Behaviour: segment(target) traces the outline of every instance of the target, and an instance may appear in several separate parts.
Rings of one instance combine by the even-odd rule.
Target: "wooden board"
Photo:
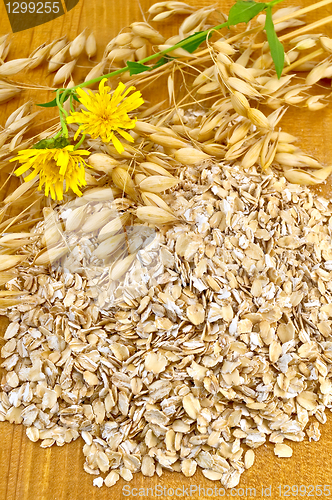
[[[110,490],[104,487],[100,490],[92,486],[93,477],[83,472],[82,439],[60,448],[41,449],[38,444],[30,442],[25,434],[24,427],[0,422],[0,500],[103,500],[112,498],[136,498],[124,495],[121,490],[126,483],[122,479]],[[293,457],[289,459],[276,459],[270,444],[258,448],[255,466],[243,475],[239,486],[230,498],[282,498],[287,491],[284,485],[332,485],[332,416],[328,415],[328,422],[322,429],[322,439],[317,443],[308,441],[293,445]],[[15,34],[10,58],[25,57],[42,43],[67,34],[71,40],[86,26],[97,34],[100,57],[107,42],[129,23],[142,19],[141,8],[145,12],[154,1],[141,0],[140,4],[135,0],[80,0],[77,6],[65,15],[46,24]],[[314,155],[327,166],[331,160],[332,106],[318,113],[308,113],[304,110],[292,109],[282,121],[284,129],[300,137],[302,146],[305,151]],[[199,471],[191,480],[179,474],[165,472],[162,477],[146,478],[137,473],[129,488],[152,487],[158,485],[162,488],[188,488],[192,485],[200,486],[201,491],[192,494],[189,498],[219,498],[209,488],[215,488],[216,483],[206,480]],[[6,116],[29,98],[39,103],[48,97],[45,92],[27,91],[21,97],[0,107],[0,126],[4,125]],[[52,84],[45,68],[26,75],[30,83]],[[4,4],[0,1],[0,35],[10,32],[10,26],[5,13]],[[332,8],[324,8],[309,16],[310,21],[332,13]],[[35,130],[41,129],[41,123],[55,118],[52,110],[44,112]],[[217,8],[227,11],[232,4],[232,0],[216,0]],[[284,5],[311,5],[312,0],[295,0]],[[209,0],[188,0],[192,4],[202,6],[209,5]],[[174,19],[165,24],[168,33],[175,32]],[[171,492],[165,492],[157,497],[162,499],[171,498]],[[331,25],[321,31],[331,33]],[[262,486],[266,491],[262,496]],[[322,498],[328,498],[323,492]],[[87,59],[82,64],[88,65]],[[0,347],[3,342],[0,338]]]

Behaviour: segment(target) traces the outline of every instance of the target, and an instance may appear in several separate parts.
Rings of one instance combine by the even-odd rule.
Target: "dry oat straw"
[[[44,447],[61,446],[81,436],[84,441],[85,471],[95,476],[94,485],[113,486],[121,477],[127,482],[139,471],[149,477],[167,470],[181,472],[188,478],[200,467],[205,477],[230,488],[238,484],[242,473],[254,464],[255,449],[267,442],[273,443],[277,457],[291,457],[293,444],[306,438],[317,441],[331,405],[332,319],[332,207],[329,200],[314,195],[307,186],[325,182],[332,169],[298,149],[295,137],[280,129],[279,121],[289,107],[298,106],[314,112],[329,104],[330,92],[326,84],[332,76],[332,39],[316,33],[326,21],[306,25],[304,14],[317,6],[301,10],[295,8],[279,9],[274,16],[279,35],[285,45],[287,66],[278,81],[269,52],[260,35],[264,21],[262,16],[242,30],[214,34],[206,47],[190,54],[179,48],[175,59],[148,74],[122,77],[146,94],[163,81],[169,92],[169,105],[162,103],[142,109],[132,135],[135,141],[120,156],[112,146],[86,137],[83,147],[91,151],[86,177],[88,184],[81,198],[66,194],[63,204],[52,204],[38,191],[35,180],[10,190],[1,205],[0,308],[9,320],[1,350],[3,375],[1,379],[0,420],[25,425],[28,438]],[[215,8],[194,9],[185,3],[168,1],[155,4],[149,10],[150,22],[135,22],[107,44],[102,61],[91,68],[89,79],[172,44],[193,33],[214,25]],[[13,76],[46,63],[57,84],[67,83],[83,50],[93,60],[97,46],[93,35],[83,31],[72,43],[66,37],[43,45],[27,58],[6,61],[11,39],[7,36],[0,38],[0,100],[4,102],[25,89]],[[32,139],[28,133],[38,113],[29,101],[9,116],[0,133],[0,158],[2,173],[8,175],[4,185],[11,185],[13,167],[8,161],[21,150],[59,130],[57,125]],[[174,15],[181,16],[179,34],[166,41],[157,24]],[[72,124],[70,132],[72,138],[77,128]]]

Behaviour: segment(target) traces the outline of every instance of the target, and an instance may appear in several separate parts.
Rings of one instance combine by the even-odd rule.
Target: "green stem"
[[[115,71],[110,73],[82,83],[75,86],[70,89],[72,91],[78,88],[82,88],[101,81],[102,79],[107,78],[113,77],[121,74],[130,69],[127,65],[126,66]],[[161,51],[151,55],[137,62],[141,64],[151,61],[162,56],[176,49],[185,46],[188,42],[187,38],[170,47]],[[206,35],[212,30],[218,30],[229,26],[227,22],[216,26],[210,29],[205,31]],[[195,41],[198,38],[202,36],[202,33],[198,33],[191,37],[191,41]],[[279,0],[277,1],[283,1]]]
[[[77,89],[87,87],[93,84],[97,83],[106,78],[110,78],[121,74],[129,70],[129,68],[126,64],[126,66],[110,73],[95,78],[77,85],[69,89],[58,89],[56,101],[59,108],[61,125],[65,137],[68,137],[68,130],[64,116],[68,116],[68,114],[63,107],[64,100],[66,95],[73,92]],[[168,48],[158,52],[138,61],[139,64],[144,64],[153,60],[161,57],[178,48],[181,48],[188,43],[188,38],[187,38]],[[192,42],[202,37],[203,33],[207,35],[212,31],[216,31],[221,29],[230,27],[229,23],[226,22],[209,29],[204,32],[199,32],[190,37]],[[284,0],[272,0],[268,3],[266,3],[264,9],[271,8],[283,1]],[[63,92],[60,101],[59,98],[59,92]],[[71,101],[71,109],[72,107],[72,99]]]
[[[268,7],[273,7],[278,4],[282,2],[283,1],[285,0],[272,0],[272,1],[268,3]]]
[[[61,95],[60,102],[63,114],[66,116],[68,116],[68,114],[66,110],[64,109],[63,105],[65,101],[65,98],[69,91],[67,88]]]
[[[68,137],[68,129],[66,124],[66,120],[64,116],[65,115],[69,116],[68,115],[64,109],[63,106],[63,102],[61,102],[60,95],[60,93],[61,89],[58,89],[56,93],[56,99],[57,105],[59,109],[59,114],[61,126],[61,130],[64,137]]]
[[[63,131],[62,132],[62,127],[59,132],[54,136],[54,139],[56,139],[61,136]]]
[[[137,62],[140,64],[144,64],[157,58],[161,57],[174,50],[178,48],[181,48],[187,44],[188,42],[187,38],[168,48],[151,55]],[[75,86],[70,89],[74,90],[77,88],[82,88],[101,81],[102,79],[111,77],[119,75],[130,69],[127,65],[125,67],[110,73],[82,83]],[[226,22],[221,24],[207,30],[205,32],[206,36],[210,31],[219,30],[227,27],[229,28],[228,22]],[[285,0],[273,0],[267,4],[266,3],[266,7],[273,7]],[[194,41],[198,38],[202,36],[202,32],[195,34],[191,37],[191,41]]]
[[[129,70],[129,68],[126,64],[126,66],[110,73],[103,75],[77,85],[71,88],[70,91],[74,91],[78,88],[83,88],[99,82],[105,78],[110,78],[121,74]],[[159,58],[176,49],[181,48],[187,44],[189,40],[185,39],[168,48],[151,55],[137,62],[140,64],[144,64],[155,59]],[[228,22],[226,22],[221,24],[207,30],[205,32],[206,36],[210,31],[219,30],[227,27],[229,28]],[[285,0],[273,0],[267,4],[266,3],[266,7],[273,7]],[[198,38],[202,36],[202,32],[195,34],[190,39],[194,42]]]
[[[85,134],[82,134],[82,136],[79,142],[75,144],[74,150],[77,150],[84,141],[86,136]]]
[[[75,111],[73,104],[73,96],[71,93],[70,98],[70,107],[72,112],[76,112]]]
[[[110,73],[82,83],[75,86],[70,89],[72,91],[77,89],[78,88],[83,88],[92,84],[99,82],[103,79],[105,78],[109,78],[113,76],[116,76],[123,73],[129,69],[127,65],[125,67]]]

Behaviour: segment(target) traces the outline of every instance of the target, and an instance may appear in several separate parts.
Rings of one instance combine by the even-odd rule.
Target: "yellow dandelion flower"
[[[18,152],[18,156],[9,161],[18,160],[22,165],[14,171],[18,177],[31,168],[32,172],[23,179],[27,182],[39,175],[39,191],[45,184],[45,196],[51,195],[52,199],[63,200],[64,182],[66,186],[66,192],[70,189],[79,196],[82,194],[79,187],[86,186],[84,165],[88,164],[80,157],[85,156],[91,153],[83,149],[74,151],[74,145],[69,145],[63,148],[35,149],[22,150]]]
[[[129,118],[128,113],[145,103],[139,90],[130,95],[127,95],[136,88],[132,86],[127,89],[123,83],[119,83],[117,89],[111,94],[111,88],[105,85],[107,78],[104,78],[100,83],[98,93],[94,94],[91,90],[85,91],[80,88],[76,88],[80,103],[86,108],[76,112],[71,112],[71,116],[67,117],[67,123],[79,123],[79,128],[75,136],[75,140],[81,132],[89,135],[93,138],[101,137],[104,142],[112,142],[117,151],[120,153],[124,151],[123,145],[115,134],[115,132],[122,136],[126,140],[133,142],[133,138],[124,129],[134,129],[137,118]]]

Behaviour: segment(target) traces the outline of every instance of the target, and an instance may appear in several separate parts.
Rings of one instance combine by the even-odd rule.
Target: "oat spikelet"
[[[326,61],[322,63],[313,68],[307,76],[305,81],[306,85],[311,86],[318,82],[320,80],[325,77],[326,70],[328,69],[329,65],[329,61]]]
[[[327,52],[332,53],[332,39],[324,36],[322,37],[320,37],[319,40],[322,46]]]
[[[210,155],[207,154],[199,150],[192,148],[181,148],[175,152],[174,156],[176,160],[185,165],[194,165],[203,161],[206,160],[210,159]]]
[[[100,202],[113,200],[117,195],[121,193],[121,191],[116,189],[117,188],[101,187],[103,188],[98,187],[97,188],[93,188],[86,191],[84,193],[82,197],[82,200],[87,201],[98,201]]]
[[[135,124],[134,131],[139,134],[149,135],[155,133],[161,132],[161,129],[147,122],[137,120]]]
[[[52,56],[49,62],[48,66],[48,70],[49,72],[53,72],[57,70],[61,67],[64,62],[69,48],[69,44],[66,43],[64,47],[61,48],[58,52],[53,55]],[[50,54],[53,53],[51,49]]]
[[[332,172],[332,165],[319,170],[311,172],[299,169],[284,170],[284,175],[287,180],[295,184],[306,185],[316,185],[320,184],[326,180]]]
[[[248,112],[250,108],[250,105],[247,99],[242,93],[235,91],[231,94],[231,102],[233,107],[238,114],[243,116],[246,117],[248,116]]]
[[[131,199],[137,200],[138,198],[134,182],[126,170],[120,167],[116,167],[112,170],[111,177],[112,175],[112,180],[117,187],[127,194]]]
[[[137,217],[142,221],[154,225],[163,225],[172,223],[177,221],[177,217],[169,212],[158,207],[138,207],[136,213]]]
[[[114,264],[110,272],[110,280],[114,281],[119,279],[120,278],[127,272],[134,261],[136,257],[136,254],[131,254],[133,255],[129,255],[122,260]]]
[[[54,77],[53,81],[53,85],[57,85],[65,82],[68,80],[72,73],[76,64],[77,60],[75,59],[63,65],[57,72]]]
[[[1,246],[9,248],[18,248],[24,245],[26,245],[30,243],[35,239],[39,238],[39,235],[34,235],[30,233],[14,233],[12,234],[8,234],[0,238],[0,246]]]
[[[139,166],[143,171],[145,174],[150,175],[160,175],[168,177],[173,178],[173,175],[165,168],[158,164],[153,162],[141,162]]]
[[[147,39],[152,43],[155,44],[161,44],[163,43],[165,39],[164,38],[158,31],[153,28],[148,24],[144,22],[135,22],[130,25],[130,26],[134,34]]]
[[[257,161],[259,157],[262,147],[263,143],[263,139],[260,139],[262,140],[256,142],[247,152],[244,156],[241,162],[242,167],[245,168],[249,168],[256,164]]]
[[[256,71],[251,68],[250,69],[246,68],[242,65],[237,63],[231,63],[229,68],[231,73],[235,76],[240,78],[250,83],[255,83],[255,77],[253,72]]]
[[[92,68],[85,78],[85,82],[99,77],[103,75],[104,73],[104,71],[107,61],[108,60],[104,59],[102,61]]]
[[[133,57],[134,52],[132,49],[128,48],[115,48],[108,53],[107,59],[112,62],[119,62],[127,60],[133,60],[132,55]]]
[[[60,247],[56,248],[52,248],[43,252],[34,260],[34,264],[38,266],[42,266],[52,264],[63,257],[64,256],[70,251],[69,247]]]
[[[34,186],[37,181],[37,179],[33,179],[31,180],[23,183],[5,198],[3,202],[6,204],[9,204],[15,202],[15,201],[20,199],[26,192]]]
[[[229,55],[227,56],[233,55],[237,52],[236,51],[232,45],[223,40],[220,40],[216,42],[213,44],[213,49],[222,54]]]
[[[0,38],[0,59],[4,62],[8,54],[10,47],[11,43],[8,39],[8,36],[10,35],[5,35]]]
[[[195,12],[186,18],[181,25],[179,31],[181,35],[188,36],[192,30],[198,31],[202,22],[204,22],[207,18],[213,11],[215,9],[208,7],[199,10]]]
[[[80,228],[86,216],[86,207],[87,206],[83,205],[82,206],[75,209],[69,214],[66,220],[66,224],[65,225],[66,231],[74,231]]]
[[[0,255],[0,271],[5,271],[17,266],[27,259],[27,256],[15,255]]]
[[[183,148],[186,147],[186,143],[184,142],[179,139],[169,136],[166,135],[153,133],[149,137],[151,141],[162,146],[166,148],[177,149]]]
[[[16,96],[21,92],[21,89],[17,88],[5,89],[1,89],[0,87],[0,103],[2,103],[6,102],[10,100]]]
[[[47,44],[47,45],[43,44],[30,55],[30,58],[33,58],[33,60],[29,66],[29,69],[33,69],[40,65],[47,57],[49,53],[52,43],[51,44]]]
[[[146,206],[155,206],[167,211],[173,213],[172,209],[168,206],[164,200],[159,196],[157,194],[146,191],[147,192],[141,192],[141,196],[143,201]]]
[[[23,116],[31,111],[32,105],[32,101],[28,101],[18,108],[12,113],[10,114],[5,123],[4,127],[5,129],[11,125],[14,121],[19,119],[23,117]]]
[[[77,59],[83,51],[85,46],[86,40],[85,30],[77,36],[70,44],[69,48],[69,52],[70,56],[74,59]]]
[[[220,85],[218,81],[212,81],[208,83],[199,88],[197,91],[198,94],[207,94],[212,93],[219,90],[220,89]]]
[[[111,236],[112,236],[123,230],[123,227],[126,225],[130,218],[130,214],[129,213],[125,213],[115,218],[109,222],[101,229],[99,233],[98,238],[99,241],[103,241]]]
[[[234,77],[230,77],[227,82],[227,84],[231,86],[232,88],[233,89],[251,98],[261,97],[260,96],[260,94],[253,86],[246,82],[238,78]]]
[[[97,48],[96,39],[93,32],[87,38],[85,44],[85,49],[86,53],[90,60],[92,58],[96,55],[97,51]]]
[[[18,59],[9,61],[0,66],[0,76],[2,77],[6,77],[15,75],[23,70],[28,68],[31,63],[33,62],[33,58],[21,58],[23,59]]]
[[[126,239],[125,232],[120,233],[112,236],[108,238],[98,245],[98,247],[94,250],[93,255],[94,255],[99,259],[104,259],[106,258],[113,253],[120,247],[125,243]]]
[[[139,188],[143,191],[148,191],[154,193],[159,193],[176,186],[179,182],[179,180],[175,178],[158,175],[154,175],[145,179],[139,184]]]
[[[322,165],[316,160],[308,155],[300,154],[278,153],[276,156],[276,161],[282,165],[290,167],[306,167],[316,169],[323,169]]]
[[[245,120],[245,121],[236,127],[229,139],[228,141],[228,145],[232,145],[244,139],[247,135],[249,130],[252,125],[250,121],[249,120]]]
[[[55,222],[53,224],[46,228],[42,237],[41,242],[42,245],[47,247],[51,247],[58,243],[62,238],[62,229],[61,225]]]
[[[192,85],[195,87],[196,86],[204,84],[211,80],[212,76],[214,76],[215,72],[215,68],[214,65],[213,65],[208,68],[207,68],[198,75],[195,79]]]
[[[310,111],[315,111],[320,110],[327,106],[329,104],[327,103],[319,102],[319,100],[325,98],[325,95],[315,95],[317,96],[312,96],[306,100],[306,105]]]
[[[33,122],[35,118],[39,115],[40,111],[36,111],[36,112],[13,121],[7,128],[7,132],[12,135],[16,133],[21,130],[32,122]]]
[[[53,44],[49,52],[49,54],[50,58],[54,56],[67,45],[67,37],[65,36],[53,42]]]
[[[104,208],[98,212],[91,214],[84,222],[82,227],[82,231],[86,233],[94,232],[105,226],[115,215],[115,211],[108,208]]]
[[[95,153],[91,155],[90,155],[88,159],[88,164],[92,166],[94,169],[102,171],[108,174],[110,174],[115,167],[119,165],[119,162],[113,158],[109,155],[102,153]]]
[[[267,117],[259,110],[254,108],[250,108],[248,111],[248,117],[251,122],[256,126],[263,129],[270,129],[270,123]]]

